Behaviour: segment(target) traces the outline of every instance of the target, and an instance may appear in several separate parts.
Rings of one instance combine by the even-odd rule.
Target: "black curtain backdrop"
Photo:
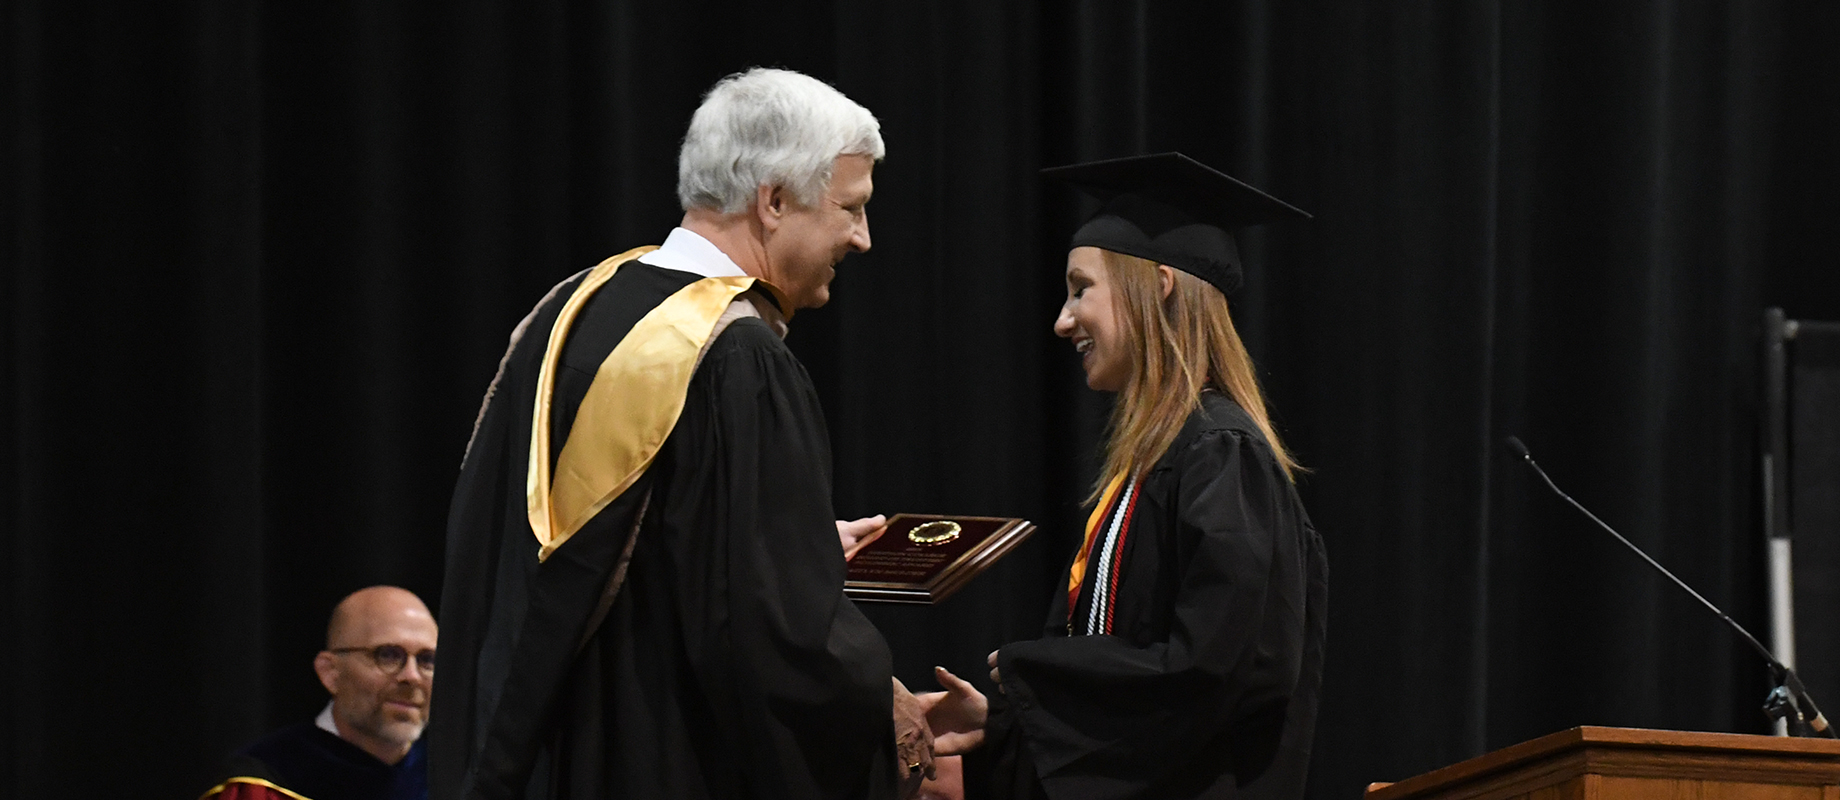
[[[12,0],[0,12],[4,107],[0,509],[5,795],[196,796],[220,755],[272,727],[312,715],[324,699],[309,667],[330,605],[351,589],[386,581],[438,598],[446,504],[473,415],[512,326],[554,282],[617,251],[660,240],[679,215],[673,197],[675,146],[702,89],[752,64],[787,65],[830,81],[880,115],[889,147],[871,210],[875,250],[844,263],[830,307],[798,316],[791,341],[819,385],[834,436],[838,515],[926,511],[1029,516],[1042,533],[987,575],[938,608],[874,608],[911,686],[936,662],[984,683],[983,653],[1034,632],[1077,531],[1107,400],[1084,389],[1070,347],[1051,336],[1065,238],[1085,206],[1034,173],[1071,160],[1181,149],[1317,214],[1249,237],[1250,286],[1235,308],[1290,442],[1313,470],[1301,487],[1331,550],[1330,657],[1311,796],[1333,798],[1578,723],[1762,733],[1763,672],[1732,635],[1548,495],[1497,444],[1516,432],[1573,493],[1754,629],[1764,626],[1755,437],[1760,309],[1781,304],[1791,317],[1840,318],[1840,272],[1831,249],[1840,187],[1840,4],[1795,2],[1136,2],[943,0],[931,3],[494,2],[118,3]]]

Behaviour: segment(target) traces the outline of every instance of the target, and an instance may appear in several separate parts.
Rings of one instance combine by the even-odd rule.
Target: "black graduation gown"
[[[1043,639],[1004,646],[998,654],[1003,694],[989,730],[998,795],[1062,798],[1252,797],[1292,800],[1302,795],[1317,708],[1325,633],[1326,563],[1320,539],[1256,424],[1233,400],[1210,390],[1170,448],[1140,482],[1137,502],[1123,546],[1110,635],[1082,635],[1097,580],[1083,580],[1070,636],[1066,590],[1056,592]]]
[[[711,343],[689,385],[681,417],[647,473],[542,562],[526,514],[525,487],[535,385],[547,335],[580,275],[540,305],[506,359],[466,457],[450,511],[446,575],[441,607],[442,653],[429,729],[431,791],[439,798],[798,797],[892,797],[895,787],[890,654],[878,632],[842,593],[845,568],[835,533],[827,433],[810,377],[779,338],[758,318],[740,318]],[[646,312],[698,277],[634,262],[625,264],[585,305],[565,344],[552,402],[556,454],[598,365]],[[622,592],[596,631],[585,630],[648,490],[650,497]]]
[[[419,740],[397,765],[386,764],[359,747],[309,721],[283,728],[247,746],[228,761],[223,777],[225,781],[235,778],[258,778],[312,800],[425,800],[428,796],[425,774],[425,744]],[[257,790],[255,796],[279,796],[274,792]]]

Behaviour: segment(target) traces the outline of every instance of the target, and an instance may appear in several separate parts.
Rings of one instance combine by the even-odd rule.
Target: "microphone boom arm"
[[[1731,617],[1576,500],[1563,491],[1535,461],[1526,447],[1517,437],[1510,436],[1505,440],[1509,448],[1537,474],[1553,492],[1587,517],[1722,620],[1764,658],[1771,670],[1776,687],[1766,700],[1764,713],[1774,719],[1792,718],[1797,722],[1828,738],[1838,738],[1792,669],[1783,664],[1757,639]]]

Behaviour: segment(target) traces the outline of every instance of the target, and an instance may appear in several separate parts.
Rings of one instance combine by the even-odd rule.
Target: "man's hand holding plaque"
[[[880,514],[851,521],[836,520],[836,525],[846,561],[851,560],[858,550],[879,536],[886,527],[886,518]]]

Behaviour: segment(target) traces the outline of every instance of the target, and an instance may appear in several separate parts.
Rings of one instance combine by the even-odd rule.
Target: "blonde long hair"
[[[1186,272],[1174,270],[1174,287],[1167,298],[1163,297],[1157,262],[1100,249],[1127,353],[1131,353],[1136,369],[1118,397],[1108,425],[1104,467],[1087,502],[1097,503],[1105,485],[1115,476],[1141,477],[1169,449],[1189,415],[1199,406],[1202,391],[1209,386],[1227,393],[1255,421],[1288,479],[1303,470],[1283,444],[1272,424],[1252,361],[1230,317],[1227,300],[1217,288]]]

